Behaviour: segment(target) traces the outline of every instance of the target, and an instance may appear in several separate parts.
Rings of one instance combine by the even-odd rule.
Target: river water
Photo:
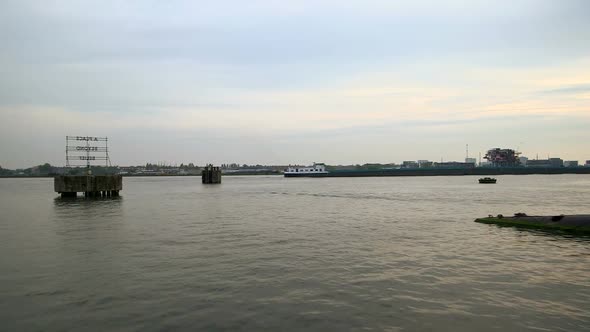
[[[124,331],[203,330],[345,331],[350,330],[405,331],[590,331],[590,238],[473,223],[474,218],[498,213],[557,214],[590,213],[590,175],[529,176],[499,176],[497,185],[477,184],[477,177],[416,177],[287,179],[277,176],[225,176],[221,185],[201,185],[199,177],[161,177],[125,178],[121,197],[110,199],[60,199],[52,191],[53,179],[0,179],[0,330],[11,331],[115,330]]]

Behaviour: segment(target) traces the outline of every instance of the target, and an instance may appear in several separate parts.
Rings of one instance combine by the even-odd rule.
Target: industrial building
[[[564,165],[564,161],[560,158],[550,158],[548,159],[540,159],[528,160],[527,163],[527,167],[544,167],[548,168],[563,167]]]
[[[402,165],[400,166],[403,168],[418,168],[419,166],[419,164],[415,161],[403,161]]]
[[[418,160],[417,162],[419,166],[419,168],[428,168],[433,167],[434,162],[427,160]]]
[[[512,149],[493,148],[493,149],[488,150],[484,158],[485,159],[492,163],[493,166],[498,167],[511,167],[520,166],[520,161],[518,157],[520,153]]]
[[[469,169],[471,168],[475,168],[475,163],[456,162],[452,161],[453,162],[436,162],[435,161],[434,166],[438,168],[465,168]]]

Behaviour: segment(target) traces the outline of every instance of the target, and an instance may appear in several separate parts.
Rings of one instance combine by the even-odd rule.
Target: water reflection
[[[590,234],[586,233],[572,231],[568,231],[549,229],[544,229],[521,227],[514,225],[488,225],[491,227],[495,227],[503,229],[512,229],[517,232],[518,232],[517,236],[526,236],[531,235],[545,238],[549,240],[561,240],[565,239],[582,242],[590,242]]]
[[[98,227],[103,227],[107,224],[111,225],[115,225],[123,222],[123,197],[119,196],[117,197],[107,197],[87,198],[83,197],[73,198],[66,198],[58,197],[54,199],[53,207],[56,221],[62,226],[66,227],[70,224],[75,225],[75,229],[81,226],[86,226],[91,228]]]
[[[68,197],[56,196],[54,200],[57,201],[67,202],[78,201],[94,201],[113,200],[117,200],[122,198],[122,196],[110,196],[86,197],[82,195],[79,195],[75,197]]]
[[[54,207],[57,209],[76,207],[87,207],[108,206],[106,205],[115,206],[121,206],[123,200],[123,196],[109,197],[70,197],[63,197],[59,196],[54,199]]]

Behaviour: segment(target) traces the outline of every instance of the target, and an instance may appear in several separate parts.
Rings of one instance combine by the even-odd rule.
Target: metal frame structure
[[[88,170],[90,170],[91,162],[94,161],[104,161],[107,167],[111,166],[111,164],[108,152],[108,137],[76,136],[66,136],[66,147],[65,151],[66,157],[66,167],[79,166],[84,166],[84,162]],[[85,142],[85,145],[77,145],[81,142]]]
[[[499,167],[511,167],[520,166],[520,161],[518,157],[521,153],[512,149],[493,148],[493,149],[488,150],[484,158],[493,163],[494,166]]]

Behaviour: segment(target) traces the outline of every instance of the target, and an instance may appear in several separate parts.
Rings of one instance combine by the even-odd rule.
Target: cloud
[[[383,150],[398,149],[397,157],[407,159],[419,151],[424,159],[455,151],[451,146],[478,141],[483,145],[513,144],[518,135],[537,137],[538,144],[555,145],[555,141],[536,136],[544,128],[567,137],[570,125],[585,122],[589,118],[590,46],[590,21],[586,18],[590,8],[587,1],[515,1],[507,4],[488,1],[417,1],[410,3],[383,1],[299,1],[290,3],[271,1],[232,2],[154,1],[138,2],[57,0],[50,6],[33,1],[4,1],[0,6],[0,139],[1,163],[21,165],[60,159],[63,135],[107,135],[116,137],[123,152],[118,161],[129,163],[161,159],[182,161],[199,155],[211,162],[216,152],[222,161],[290,163],[305,160],[321,160],[363,162],[362,158],[379,159]],[[578,143],[561,139],[564,150],[576,147],[569,154],[583,159],[585,151]],[[511,130],[510,135],[484,135],[490,124]],[[414,141],[423,144],[424,148],[409,148]],[[17,149],[11,142],[15,140],[24,141]],[[218,143],[223,149],[209,148]]]
[[[558,88],[548,90],[544,90],[539,92],[541,94],[547,94],[551,95],[556,94],[565,94],[569,95],[574,94],[584,94],[590,92],[590,83],[586,84],[580,84],[565,86]]]

